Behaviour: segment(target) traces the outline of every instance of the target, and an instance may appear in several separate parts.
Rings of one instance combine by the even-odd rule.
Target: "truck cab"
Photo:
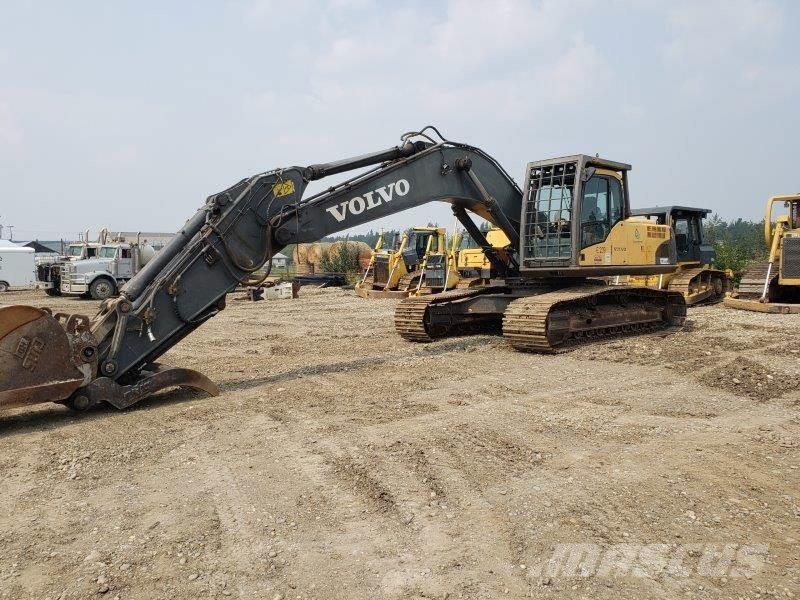
[[[48,258],[36,261],[36,288],[44,290],[47,295],[54,296],[61,296],[61,280],[64,263],[79,260],[83,260],[95,258],[102,244],[95,242],[75,242],[67,245],[64,250],[64,254],[56,258]]]
[[[101,245],[98,243],[89,243],[85,242],[83,243],[73,243],[68,245],[66,249],[65,258],[68,260],[82,260],[96,257]]]
[[[119,244],[105,245],[100,248],[98,255],[98,259],[108,259],[111,274],[117,279],[127,280],[133,276],[134,272],[133,249],[130,243],[120,243]]]
[[[102,300],[117,294],[120,287],[133,277],[138,271],[156,252],[153,246],[126,242],[111,242],[100,245],[95,257],[65,263],[62,269],[61,294],[79,295],[97,300]]]

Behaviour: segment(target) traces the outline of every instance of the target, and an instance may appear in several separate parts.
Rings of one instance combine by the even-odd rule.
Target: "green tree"
[[[729,222],[724,221],[719,215],[713,214],[710,218],[706,219],[704,225],[704,238],[707,243],[714,246],[716,254],[716,267],[724,269],[731,269],[738,277],[747,267],[749,263],[766,259],[768,251],[763,238],[763,221],[759,222],[746,221],[740,218]]]

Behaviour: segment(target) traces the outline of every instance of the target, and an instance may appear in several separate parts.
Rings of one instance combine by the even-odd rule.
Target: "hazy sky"
[[[631,188],[633,206],[678,203],[711,207],[724,217],[760,218],[767,195],[800,191],[797,150],[800,139],[800,56],[797,48],[800,2],[762,0],[678,1],[621,0],[368,2],[363,0],[190,2],[4,0],[0,5],[0,223],[14,226],[15,239],[67,237],[82,229],[175,230],[210,195],[246,176],[277,167],[327,161],[393,146],[401,133],[433,122],[451,139],[475,144],[493,155],[521,182],[526,161],[584,152],[632,163]],[[431,205],[395,216],[393,225],[432,221],[451,225],[449,207]]]

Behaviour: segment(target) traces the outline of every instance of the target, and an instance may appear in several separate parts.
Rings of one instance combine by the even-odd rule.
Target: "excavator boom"
[[[95,318],[55,316],[21,307],[0,307],[0,407],[47,401],[63,401],[78,409],[104,401],[122,409],[166,387],[189,386],[214,394],[217,387],[204,376],[186,369],[171,369],[156,362],[159,357],[225,307],[225,295],[244,283],[253,283],[253,274],[286,245],[314,241],[334,233],[432,201],[449,202],[463,218],[468,210],[502,228],[511,240],[518,240],[522,193],[513,180],[493,158],[476,148],[432,137],[424,131],[403,136],[401,144],[383,151],[330,163],[277,169],[253,176],[209,197],[163,250],[123,287],[119,298],[105,300]],[[302,197],[309,181],[366,167],[371,168],[306,199]]]

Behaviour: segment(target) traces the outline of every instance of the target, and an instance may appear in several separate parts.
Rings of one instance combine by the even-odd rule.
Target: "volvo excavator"
[[[446,140],[431,126],[402,136],[402,143],[383,151],[331,163],[275,169],[242,180],[209,198],[163,249],[123,286],[119,297],[105,300],[93,319],[26,306],[0,307],[0,408],[53,401],[81,410],[105,402],[121,410],[166,388],[181,386],[218,394],[218,387],[198,371],[159,364],[158,358],[225,308],[226,295],[241,285],[258,283],[255,273],[286,245],[309,242],[434,200],[451,203],[455,216],[494,261],[492,248],[469,215],[473,213],[502,229],[516,244],[517,260],[503,268],[504,287],[453,291],[400,301],[396,315],[397,329],[404,338],[419,342],[501,323],[504,335],[516,349],[556,352],[584,340],[682,325],[686,307],[681,293],[643,288],[613,288],[590,277],[669,272],[675,268],[675,246],[669,227],[629,221],[628,165],[582,154],[528,164],[522,190],[496,160],[478,148]],[[304,191],[310,181],[362,168],[356,175],[304,199]]]

